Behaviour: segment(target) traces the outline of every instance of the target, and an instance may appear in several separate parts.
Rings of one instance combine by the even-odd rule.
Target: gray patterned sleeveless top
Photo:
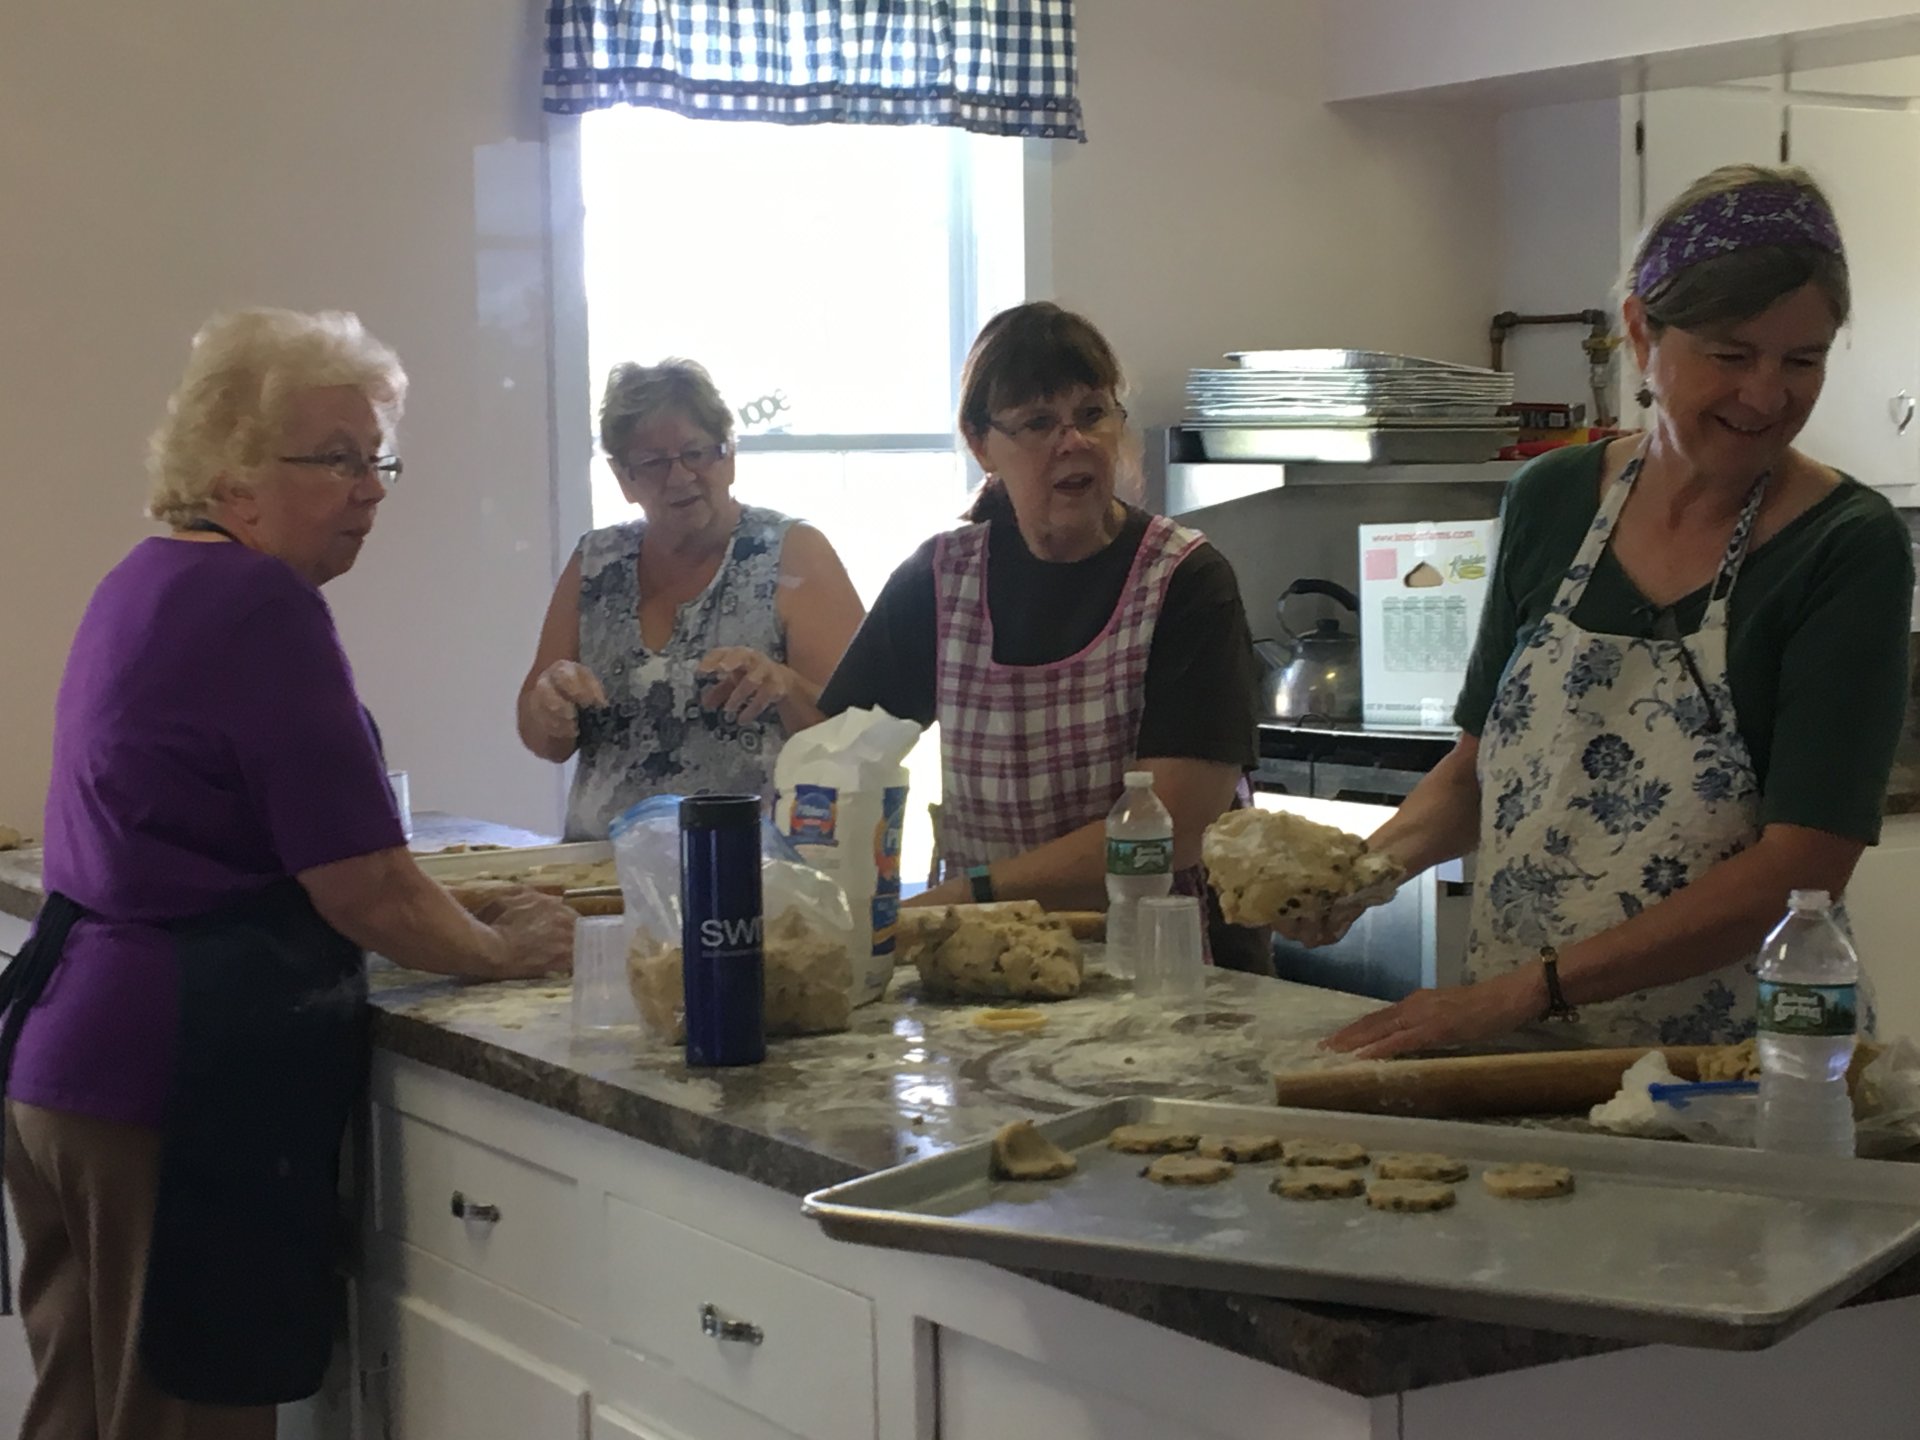
[[[725,557],[705,592],[680,608],[664,650],[650,651],[640,638],[637,564],[645,522],[640,520],[588,532],[580,541],[580,660],[598,676],[610,700],[609,708],[580,713],[580,743],[568,806],[566,839],[605,839],[611,819],[650,795],[705,792],[765,794],[771,787],[773,764],[786,733],[774,709],[751,724],[741,725],[701,706],[695,668],[702,655],[719,646],[749,646],[784,664],[787,636],[776,610],[784,539],[794,519],[762,508],[744,506]]]

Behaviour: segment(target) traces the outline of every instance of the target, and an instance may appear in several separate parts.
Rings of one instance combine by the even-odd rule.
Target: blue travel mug
[[[680,811],[686,1064],[701,1067],[753,1065],[765,1058],[763,916],[760,834],[761,804],[759,796],[701,795],[681,800]]]

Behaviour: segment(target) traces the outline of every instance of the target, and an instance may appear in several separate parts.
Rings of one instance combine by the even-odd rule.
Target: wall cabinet
[[[1638,162],[1642,224],[1653,217],[1697,176],[1729,162],[1778,164],[1782,155],[1806,169],[1828,190],[1847,246],[1853,293],[1853,317],[1836,339],[1821,399],[1797,443],[1803,451],[1886,493],[1899,505],[1920,505],[1920,299],[1920,252],[1912,238],[1920,224],[1920,112],[1852,97],[1813,100],[1784,89],[1730,86],[1649,93],[1641,99],[1641,141]]]

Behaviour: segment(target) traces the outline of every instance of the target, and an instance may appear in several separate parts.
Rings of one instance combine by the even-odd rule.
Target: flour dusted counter
[[[1477,1440],[1551,1432],[1560,1440],[1669,1433],[1704,1440],[1845,1430],[1852,1436],[1911,1436],[1908,1371],[1920,1320],[1920,1267],[1905,1265],[1859,1303],[1756,1355],[1626,1346],[1552,1332],[1051,1274],[835,1244],[800,1216],[799,1195],[978,1137],[1013,1116],[1055,1114],[1106,1096],[1140,1094],[1261,1103],[1269,1054],[1310,1041],[1370,1001],[1226,973],[1211,976],[1207,1008],[1186,1017],[1139,1011],[1114,988],[1053,1007],[1040,1036],[989,1035],[968,1024],[969,1010],[894,1001],[862,1011],[853,1034],[775,1043],[766,1066],[716,1075],[689,1075],[670,1051],[642,1050],[631,1035],[573,1036],[559,986],[458,986],[380,967],[375,976],[377,1054],[363,1188],[368,1197],[352,1361],[300,1420],[326,1434],[430,1440],[614,1436],[669,1440],[1033,1437],[1180,1440]],[[38,886],[31,857],[0,856],[0,906],[29,911]]]

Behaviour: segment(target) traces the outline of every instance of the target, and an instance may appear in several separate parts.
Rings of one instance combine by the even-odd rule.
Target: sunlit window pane
[[[593,113],[582,121],[582,145],[593,370],[600,377],[618,360],[686,355],[706,365],[735,409],[761,397],[783,396],[787,405],[770,429],[791,434],[943,433],[951,424],[953,330],[950,219],[954,150],[965,138],[937,127],[808,126],[689,120],[663,111],[634,107]]]

